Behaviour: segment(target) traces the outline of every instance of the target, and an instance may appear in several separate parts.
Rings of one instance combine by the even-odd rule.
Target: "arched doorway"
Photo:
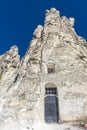
[[[45,97],[44,104],[45,102],[44,108],[45,106],[44,110],[45,116],[45,122],[50,123],[58,123],[59,119],[59,112],[58,101],[57,88],[51,84],[53,86],[46,87],[45,90]]]

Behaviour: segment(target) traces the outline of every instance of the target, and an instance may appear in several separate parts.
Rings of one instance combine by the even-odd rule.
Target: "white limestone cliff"
[[[29,47],[26,52],[25,56],[24,56],[20,62],[20,57],[18,54],[18,48],[14,45],[9,51],[4,54],[0,56],[0,130],[23,130],[30,129],[35,130],[44,129],[56,130],[60,129],[61,130],[65,130],[69,129],[71,130],[84,129],[79,125],[75,126],[67,124],[55,125],[50,126],[50,125],[44,123],[44,85],[48,82],[55,82],[59,87],[59,94],[60,98],[59,98],[61,110],[60,119],[60,123],[64,122],[65,123],[70,121],[71,124],[76,121],[82,123],[86,122],[87,106],[87,100],[86,102],[87,94],[87,88],[83,86],[87,86],[87,45],[86,40],[81,37],[77,35],[73,27],[74,25],[74,18],[68,18],[64,16],[61,17],[59,12],[54,8],[49,9],[51,10],[46,10],[46,15],[43,28],[40,24],[34,32],[32,41],[30,43]],[[46,65],[50,62],[55,63],[55,69],[56,73],[51,76],[47,74]],[[66,107],[66,104],[72,103],[72,106],[66,108],[61,107],[63,103]],[[77,104],[78,111],[75,109]],[[80,116],[82,120],[80,122]],[[73,108],[71,112],[71,107]],[[84,109],[85,113],[82,111]],[[77,102],[74,105],[75,101]],[[74,115],[75,112],[76,118]],[[66,118],[67,115],[67,120]]]

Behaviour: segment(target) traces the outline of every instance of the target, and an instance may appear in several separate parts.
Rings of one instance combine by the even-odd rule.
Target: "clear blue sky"
[[[59,10],[61,15],[65,15],[68,17],[74,17],[75,19],[75,29],[77,33],[78,34],[83,37],[87,39],[87,0],[0,0],[0,54],[2,54],[9,49],[12,45],[17,45],[19,49],[19,54],[22,56],[20,57],[24,56],[30,41],[31,41],[34,29],[36,28],[38,24],[39,24],[43,25],[44,21],[45,14],[44,13],[46,9],[51,9],[49,8],[54,7]]]

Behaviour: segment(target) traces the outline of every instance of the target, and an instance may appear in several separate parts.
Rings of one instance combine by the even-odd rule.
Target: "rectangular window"
[[[45,93],[46,95],[50,94],[48,95],[57,95],[57,89],[55,88],[46,88]]]
[[[54,73],[54,68],[48,68],[48,73]]]
[[[54,73],[55,71],[55,65],[53,64],[49,64],[48,63],[47,68],[48,73]]]

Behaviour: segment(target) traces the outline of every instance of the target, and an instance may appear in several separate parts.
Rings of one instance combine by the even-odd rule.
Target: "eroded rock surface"
[[[29,47],[26,52],[25,56],[24,56],[20,62],[20,57],[18,54],[18,48],[14,45],[9,51],[4,54],[0,56],[0,129],[3,130],[24,130],[29,129],[36,130],[45,128],[55,130],[59,129],[62,130],[77,130],[82,130],[85,128],[78,126],[85,123],[87,118],[87,44],[85,39],[77,35],[73,27],[74,25],[74,18],[68,18],[64,16],[60,17],[60,12],[53,8],[50,10],[46,10],[46,15],[43,28],[40,24],[34,32],[32,40],[30,43]],[[45,124],[44,118],[45,107],[44,109],[45,88],[47,86],[51,87],[56,86],[57,88],[59,108],[59,118],[58,122],[60,122],[61,126],[56,124],[51,127]],[[49,65],[54,65],[54,72],[50,75],[47,70]],[[66,122],[70,123],[69,125],[74,123],[79,125],[74,125],[68,126],[67,124],[62,126],[63,123],[67,123]],[[39,127],[38,123],[42,123],[42,128]]]

